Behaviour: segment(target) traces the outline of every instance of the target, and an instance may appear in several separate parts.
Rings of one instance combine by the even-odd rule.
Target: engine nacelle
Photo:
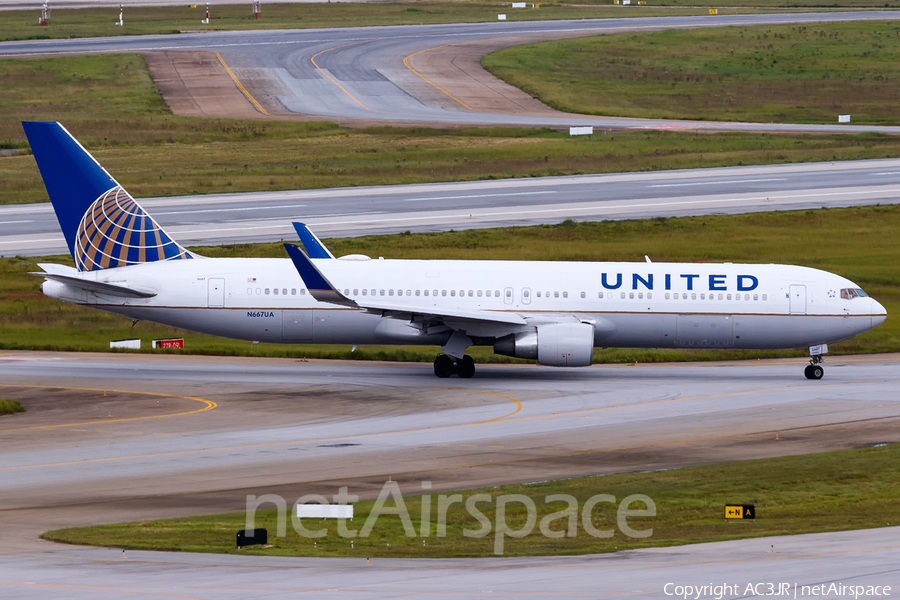
[[[497,339],[494,345],[494,352],[501,355],[538,360],[538,364],[550,366],[571,367],[589,366],[592,362],[594,339],[594,325],[585,323],[551,323],[537,326],[536,331],[517,333]]]

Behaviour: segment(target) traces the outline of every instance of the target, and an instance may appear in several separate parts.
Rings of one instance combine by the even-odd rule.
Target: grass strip
[[[0,24],[0,41],[156,34],[177,34],[182,32],[277,29],[304,29],[325,27],[384,26],[454,23],[496,22],[500,13],[506,14],[508,21],[611,18],[620,17],[679,16],[707,14],[707,7],[679,6],[676,0],[664,8],[659,6],[626,7],[613,5],[611,0],[599,6],[594,2],[568,3],[537,3],[539,8],[511,9],[508,3],[459,0],[453,1],[382,2],[372,3],[323,2],[263,4],[260,20],[253,20],[250,5],[212,5],[209,25],[200,22],[205,16],[205,4],[157,7],[128,6],[124,13],[124,26],[118,27],[119,7],[53,9],[50,26],[43,27],[38,24],[39,10],[20,10],[4,11]],[[728,3],[728,14],[760,12],[759,6],[778,6],[792,11],[808,7],[821,12],[841,8],[882,7],[884,3],[873,0],[841,0],[826,7],[819,6],[812,0],[715,0]]]
[[[481,529],[478,520],[465,509],[465,500],[476,494],[487,494],[494,500],[476,505],[496,528],[496,499],[503,494],[523,494],[535,501],[538,523],[551,513],[566,509],[567,503],[544,501],[551,494],[569,494],[578,500],[576,537],[553,538],[542,535],[538,527],[524,538],[505,538],[505,555],[584,554],[745,538],[870,528],[899,523],[896,499],[900,493],[900,444],[878,447],[651,472],[613,475],[504,486],[460,492],[462,503],[451,504],[446,518],[446,537],[436,536],[438,494],[430,494],[430,508],[423,528],[422,496],[404,498],[416,535],[408,538],[398,515],[379,516],[370,536],[351,539],[339,537],[335,522],[309,519],[301,523],[309,529],[327,529],[326,536],[315,539],[298,535],[287,522],[287,536],[276,538],[277,510],[259,510],[255,526],[268,528],[270,548],[252,547],[241,552],[263,555],[426,558],[491,556],[494,552],[494,535],[467,538],[462,532]],[[68,543],[145,550],[235,553],[235,533],[245,527],[245,512],[238,513],[57,530],[43,534],[45,539]],[[615,530],[614,536],[604,539],[590,536],[583,526],[583,506],[594,494],[611,494],[617,504],[632,494],[646,494],[656,505],[656,516],[629,517],[626,524],[638,531],[652,529],[650,538],[625,537],[616,520],[616,504],[601,501],[588,515],[597,530]],[[726,521],[723,517],[725,504],[755,504],[756,521]],[[506,506],[505,522],[513,531],[523,527],[528,517],[524,504],[511,503]],[[351,529],[361,529],[376,503],[372,499],[355,503]],[[566,531],[567,517],[558,514],[548,527],[552,531]],[[331,495],[338,490],[322,489],[321,494]],[[298,498],[286,498],[288,509]],[[631,509],[645,508],[643,503],[635,503]],[[384,506],[398,506],[391,499]]]
[[[579,223],[568,221],[554,226],[515,227],[454,232],[388,235],[324,240],[336,256],[358,253],[389,258],[602,261],[643,261],[645,253],[655,262],[713,262],[798,264],[838,273],[856,282],[886,307],[889,317],[880,327],[847,341],[829,346],[832,353],[847,354],[900,351],[900,264],[900,205],[867,207]],[[140,337],[148,349],[150,339],[185,336],[185,353],[252,356],[431,361],[439,350],[435,347],[364,346],[353,352],[346,346],[256,344],[201,335],[143,321],[134,326],[125,317],[57,301],[43,296],[38,289],[40,280],[26,273],[39,270],[37,262],[72,263],[71,257],[0,258],[0,349],[108,351],[109,340]],[[803,356],[800,350],[766,351],[596,349],[595,362],[645,362]],[[213,257],[286,257],[281,243],[193,248],[200,254]],[[494,356],[490,348],[472,348],[472,354],[478,362],[513,362],[518,359]]]
[[[9,399],[5,398],[0,398],[0,416],[23,412],[26,410],[19,401]]]
[[[251,121],[179,117],[171,115],[139,54],[0,60],[0,148],[23,149],[23,153],[0,156],[0,204],[47,201],[46,192],[19,121],[26,120],[60,120],[135,197],[470,180],[813,161],[900,157],[900,137],[875,134],[845,135],[786,135],[633,130],[601,134],[579,139],[550,129],[500,128],[435,129],[382,127],[350,130],[328,122]]]
[[[867,22],[698,29],[609,35],[556,41],[511,48],[487,55],[481,62],[490,72],[560,110],[600,115],[681,119],[732,120],[764,122],[837,123],[839,114],[850,114],[853,124],[900,124],[896,99],[900,94],[900,25],[895,21]]]

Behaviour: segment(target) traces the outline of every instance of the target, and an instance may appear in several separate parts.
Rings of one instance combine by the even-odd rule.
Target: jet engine
[[[508,335],[496,340],[493,347],[496,354],[521,358],[536,359],[540,365],[566,367],[579,367],[591,365],[594,343],[594,325],[587,323],[552,323],[538,325],[534,331],[522,332]]]

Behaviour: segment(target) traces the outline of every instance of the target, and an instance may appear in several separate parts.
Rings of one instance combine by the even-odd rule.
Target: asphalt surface
[[[133,52],[161,50],[217,50],[241,78],[252,72],[252,78],[266,80],[265,89],[271,89],[271,96],[259,100],[291,114],[310,115],[339,120],[364,120],[368,122],[514,125],[567,127],[574,125],[591,125],[602,128],[654,127],[687,127],[706,130],[838,132],[880,131],[900,134],[898,126],[780,124],[636,119],[568,115],[563,113],[523,114],[470,109],[452,99],[462,93],[456,88],[476,83],[468,74],[442,92],[411,70],[403,60],[409,56],[444,46],[505,38],[529,40],[627,31],[736,25],[755,25],[900,19],[900,12],[886,11],[772,14],[663,17],[562,21],[509,21],[489,23],[234,32],[212,32],[128,37],[0,42],[0,57]]]
[[[484,592],[512,597],[527,591],[545,595],[663,596],[664,583],[831,582],[897,585],[900,532],[892,528],[801,538],[775,538],[598,556],[436,561],[376,560],[367,572],[362,558],[333,561],[138,553],[62,547],[36,539],[41,532],[59,527],[243,510],[247,494],[278,493],[291,503],[305,493],[335,494],[341,484],[363,497],[373,497],[389,477],[409,494],[429,480],[438,491],[584,475],[649,470],[900,442],[897,355],[832,358],[821,382],[802,378],[803,360],[669,365],[605,366],[568,370],[528,366],[484,365],[472,380],[446,380],[437,388],[429,364],[385,364],[174,356],[65,354],[14,352],[0,358],[2,395],[22,400],[29,412],[0,419],[0,520],[5,542],[0,552],[0,584],[4,597],[56,597],[91,598],[129,594],[191,598],[294,597],[301,592],[380,599],[441,591],[452,598]]]
[[[294,240],[292,221],[306,222],[321,236],[347,237],[366,234],[477,228],[562,222],[566,219],[593,220],[717,214],[897,203],[900,199],[900,159],[820,163],[522,179],[453,183],[254,193],[140,199],[141,204],[183,245]],[[43,255],[68,252],[51,206],[46,204],[0,206],[0,255]]]

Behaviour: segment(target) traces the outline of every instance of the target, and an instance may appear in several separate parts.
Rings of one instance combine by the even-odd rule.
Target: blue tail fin
[[[90,271],[148,262],[194,258],[195,256],[171,239],[168,235],[80,144],[63,126],[55,122],[24,122],[22,123],[71,254],[79,271]]]

